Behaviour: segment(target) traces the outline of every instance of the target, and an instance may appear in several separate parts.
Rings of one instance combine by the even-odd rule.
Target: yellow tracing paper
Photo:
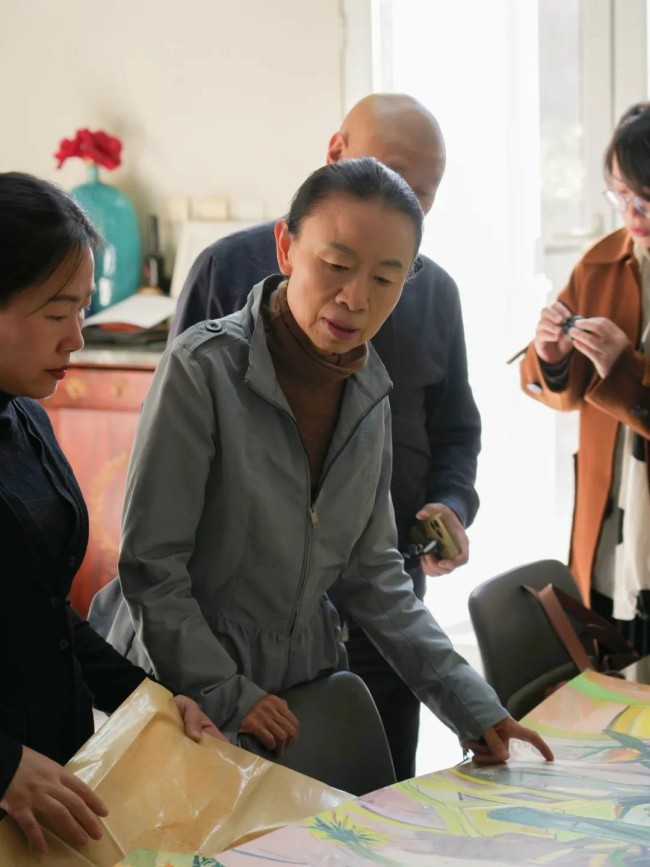
[[[260,758],[251,753],[205,735],[198,745],[184,734],[181,720],[171,693],[147,679],[138,688],[65,766],[94,789],[109,808],[102,840],[73,851],[50,832],[46,832],[50,853],[46,859],[31,854],[20,829],[8,817],[0,822],[0,864],[21,867],[112,867],[127,852],[135,847],[211,855],[287,823],[297,821],[346,801],[352,796]]]

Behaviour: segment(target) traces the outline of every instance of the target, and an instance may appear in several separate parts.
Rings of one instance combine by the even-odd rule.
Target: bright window
[[[531,340],[541,307],[561,288],[585,246],[614,226],[600,199],[602,153],[616,118],[630,103],[647,97],[646,0],[373,0],[373,90],[411,93],[428,106],[439,119],[447,144],[447,171],[428,222],[422,250],[449,271],[459,285],[463,307],[471,382],[483,419],[483,444],[477,486],[483,504],[470,531],[471,563],[446,578],[430,578],[426,602],[460,649],[474,665],[478,659],[468,626],[467,595],[476,584],[520,563],[543,558],[567,559],[573,488],[571,453],[575,445],[574,419],[556,414],[528,399],[520,390],[518,364],[507,366],[504,361]],[[448,766],[461,757],[454,739],[425,712],[418,759],[418,773]]]

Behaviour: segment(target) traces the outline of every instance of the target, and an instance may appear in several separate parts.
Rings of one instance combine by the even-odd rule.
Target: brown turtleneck
[[[315,347],[294,319],[287,302],[287,283],[283,282],[269,298],[267,342],[279,384],[295,417],[300,437],[308,458],[312,487],[316,489],[339,414],[345,379],[365,366],[368,353],[366,343],[342,355],[327,354]]]

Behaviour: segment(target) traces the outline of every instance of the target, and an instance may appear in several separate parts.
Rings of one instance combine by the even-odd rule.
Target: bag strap
[[[548,584],[539,591],[527,585],[521,585],[538,600],[550,623],[579,672],[587,670],[596,670],[568,618],[558,598],[557,591],[552,584]]]
[[[593,610],[588,608],[572,596],[561,589],[549,583],[539,592],[529,586],[523,585],[528,592],[535,596],[544,610],[550,622],[579,671],[587,669],[594,670],[594,666],[587,654],[583,645],[566,615],[569,614],[584,625],[583,635],[615,653],[603,659],[607,668],[618,670],[640,658],[639,654],[632,645],[617,632],[610,622]]]
[[[593,610],[586,607],[572,596],[559,588],[553,586],[553,591],[566,612],[585,625],[583,634],[618,655],[629,658],[621,667],[641,656],[636,650],[616,629],[608,620]]]

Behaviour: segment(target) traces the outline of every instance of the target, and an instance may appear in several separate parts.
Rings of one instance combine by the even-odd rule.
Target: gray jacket
[[[463,739],[478,738],[484,729],[507,716],[492,690],[454,650],[426,607],[417,599],[399,553],[389,490],[391,469],[389,378],[372,347],[366,367],[346,381],[340,414],[313,502],[307,458],[290,408],[278,384],[268,348],[259,301],[280,279],[271,277],[254,288],[243,311],[193,326],[169,346],[156,370],[137,431],[128,474],[119,573],[133,622],[157,677],[196,699],[211,718],[229,733],[237,733],[242,718],[260,698],[334,670],[341,665],[342,648],[337,618],[324,594],[335,581],[346,608],[417,696]]]

